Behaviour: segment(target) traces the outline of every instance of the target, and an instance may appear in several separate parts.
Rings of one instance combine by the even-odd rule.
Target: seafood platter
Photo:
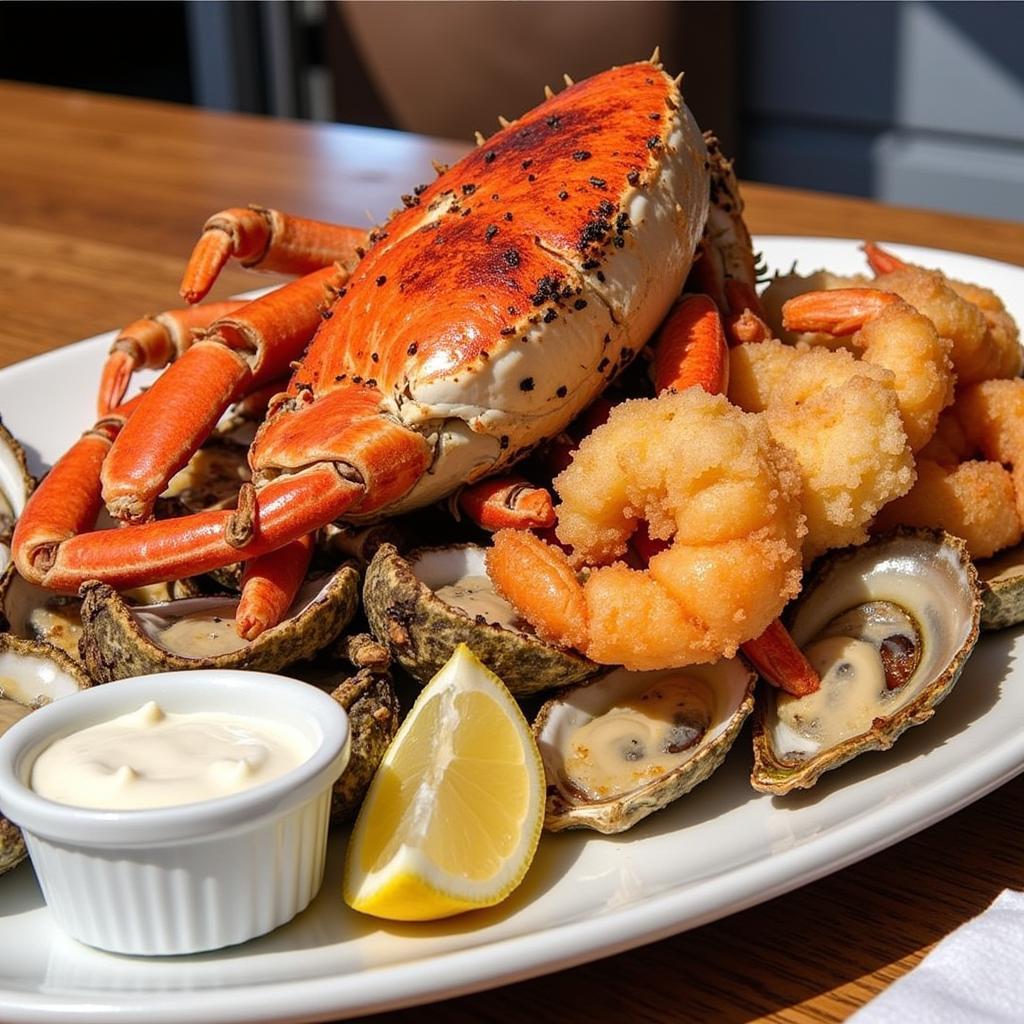
[[[538,944],[537,929],[565,935],[575,961],[694,925],[822,875],[934,821],[1020,771],[1018,742],[982,708],[969,726],[947,715],[978,660],[998,675],[1024,609],[1024,355],[1006,285],[1020,290],[1020,271],[985,261],[858,241],[750,239],[733,166],[687,111],[679,86],[654,57],[565,87],[402,198],[403,207],[370,233],[252,206],[220,212],[205,224],[180,286],[185,305],[56,355],[99,389],[67,408],[96,408],[59,439],[44,436],[11,396],[0,432],[0,524],[3,546],[0,729],[69,694],[144,674],[227,669],[277,673],[326,692],[348,712],[352,756],[332,793],[327,885],[304,916],[254,944],[271,996],[262,1014],[274,1016],[275,982],[292,980],[292,940],[318,972],[339,944],[374,941],[391,1000],[348,977],[320,978],[309,1012],[338,1012],[423,999],[440,990],[412,965],[411,942],[464,970],[460,991],[556,967],[568,957]],[[432,898],[380,882],[405,821],[386,787],[434,778],[445,727],[476,749],[511,735],[527,754],[517,834],[492,885],[476,854],[465,855],[484,882],[456,900],[413,871]],[[47,967],[59,992],[108,977],[110,989],[173,986],[156,966],[55,946]],[[202,302],[226,262],[295,275],[294,282],[247,300]],[[423,725],[447,685],[457,699],[492,692],[496,711]],[[237,959],[200,961],[175,996],[240,983]],[[721,841],[735,859],[717,893],[709,857],[672,844]],[[26,858],[17,824],[0,818],[0,872]],[[463,828],[438,817],[411,842],[441,872],[439,831]],[[935,787],[977,743],[990,759],[944,792]],[[471,826],[507,828],[497,783]],[[910,795],[885,804],[887,761]],[[597,914],[609,915],[602,938],[583,941],[580,929]],[[3,893],[31,885],[25,866],[0,881]],[[497,972],[481,933],[514,965]],[[378,917],[424,922],[380,933]],[[872,810],[859,834],[848,822]]]

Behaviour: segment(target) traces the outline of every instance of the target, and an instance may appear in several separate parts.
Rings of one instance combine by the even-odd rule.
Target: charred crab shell
[[[904,529],[868,544],[819,558],[791,614],[790,630],[801,649],[822,636],[837,619],[871,602],[884,602],[902,611],[913,624],[920,637],[919,660],[904,684],[895,690],[891,714],[875,716],[860,733],[820,749],[791,731],[787,740],[777,713],[778,690],[765,686],[759,693],[754,723],[754,765],[750,782],[759,791],[780,795],[799,788],[810,788],[824,772],[837,767],[868,750],[887,750],[905,730],[928,720],[955,684],[979,635],[981,600],[976,571],[963,540],[938,531]],[[802,743],[807,747],[803,752],[792,748]]]
[[[92,682],[83,670],[63,652],[45,643],[39,643],[0,633],[0,735],[20,716],[43,704],[91,686]],[[20,830],[0,814],[0,874],[12,869],[26,857],[26,850]]]
[[[670,804],[708,778],[721,764],[754,706],[754,688],[757,677],[740,658],[704,665],[650,672],[632,672],[620,668],[590,683],[572,688],[543,704],[532,726],[545,768],[547,795],[544,827],[551,832],[585,827],[607,834],[623,832],[648,815]],[[707,731],[689,751],[686,759],[664,774],[622,794],[603,799],[592,799],[571,784],[565,769],[565,750],[576,730],[609,711],[615,704],[639,695],[658,683],[684,677],[704,683],[714,702]]]
[[[366,573],[364,588],[364,609],[373,633],[411,675],[425,684],[447,663],[459,643],[466,643],[486,666],[500,677],[512,694],[520,697],[578,682],[597,672],[597,665],[577,654],[546,643],[533,634],[507,628],[476,618],[439,598],[434,590],[468,575],[486,576],[483,549],[473,545],[458,545],[448,548],[422,548],[403,558],[392,544],[384,544],[377,552]]]
[[[359,574],[353,566],[343,565],[331,576],[308,579],[300,590],[288,619],[235,650],[210,656],[189,657],[165,648],[154,637],[161,621],[208,610],[223,617],[233,617],[239,598],[230,596],[195,598],[132,608],[106,584],[91,581],[81,587],[83,631],[81,648],[87,668],[100,682],[156,672],[206,668],[227,668],[275,671],[295,661],[307,659],[337,638],[354,616],[358,603]]]

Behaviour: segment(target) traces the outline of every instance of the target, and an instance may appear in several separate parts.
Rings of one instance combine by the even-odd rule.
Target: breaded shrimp
[[[972,558],[985,558],[1004,548],[1020,543],[1022,534],[1021,523],[1015,509],[1013,483],[1010,474],[996,461],[969,461],[947,466],[930,459],[920,459],[917,466],[917,480],[911,492],[881,510],[875,522],[875,530],[886,531],[901,525],[943,529],[965,540]]]
[[[982,381],[959,390],[955,403],[942,417],[935,437],[922,452],[918,467],[918,481],[909,494],[884,509],[875,524],[879,529],[902,525],[942,528],[965,539],[972,557],[984,558],[1020,542],[1024,533],[1024,379]]]
[[[865,288],[853,288],[805,293],[790,300],[783,306],[783,322],[788,329],[818,331],[836,335],[850,335],[853,346],[862,353],[862,360],[892,370],[899,408],[912,451],[919,451],[934,434],[941,411],[952,402],[955,379],[950,358],[951,344],[924,315],[894,294]]]
[[[1024,523],[1024,378],[986,380],[965,388],[959,394],[951,412],[963,432],[967,443],[987,459],[1000,463],[1009,469],[1013,482],[1018,517]]]
[[[865,542],[873,517],[886,503],[906,493],[914,482],[914,462],[900,416],[891,371],[856,359],[848,352],[789,346],[776,341],[734,347],[730,353],[730,398],[744,410],[764,413],[771,435],[794,453],[803,483],[803,507],[808,522],[803,554],[806,562],[826,550]]]
[[[579,648],[595,661],[643,670],[707,662],[733,655],[741,643],[760,636],[800,587],[800,543],[803,533],[799,477],[790,454],[772,440],[763,421],[731,406],[725,398],[692,387],[683,393],[623,403],[580,446],[570,466],[554,482],[561,501],[557,537],[574,551],[571,559],[533,535],[518,531],[499,531],[487,556],[488,572],[496,587],[546,640]],[[668,548],[653,556],[645,573],[619,562],[641,521],[654,540],[672,540]],[[586,581],[580,584],[573,569],[586,571]]]
[[[985,287],[949,278],[941,272],[909,264],[870,241],[863,246],[869,262],[876,276],[869,286],[897,293],[931,320],[940,334],[953,342],[952,358],[959,382],[964,385],[992,378],[1014,378],[1024,370],[1024,353],[1021,348],[1018,327],[996,294]]]
[[[849,339],[822,333],[808,332],[790,332],[783,327],[782,308],[788,300],[809,291],[831,290],[843,288],[870,286],[870,279],[863,275],[842,276],[823,269],[802,276],[794,271],[783,275],[776,274],[760,296],[765,318],[775,337],[790,345],[802,342],[827,348],[850,348]]]

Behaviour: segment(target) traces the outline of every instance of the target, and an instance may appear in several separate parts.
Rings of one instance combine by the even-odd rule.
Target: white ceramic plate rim
[[[575,909],[546,889],[531,909],[551,907],[549,924],[514,936],[474,942],[453,952],[433,949],[430,937],[409,939],[409,958],[344,974],[330,972],[260,983],[260,964],[279,954],[253,951],[253,977],[236,985],[179,990],[131,985],[133,962],[117,963],[127,982],[122,987],[71,995],[40,986],[34,991],[10,985],[0,976],[0,1014],[26,1021],[173,1021],[193,1012],[210,1022],[329,1018],[381,1010],[458,995],[564,968],[680,932],[780,895],[870,855],[938,821],[1001,785],[1024,769],[1024,731],[1016,727],[1024,701],[1013,696],[1022,686],[1003,686],[990,709],[932,748],[924,741],[916,758],[857,775],[856,762],[845,769],[847,781],[828,791],[822,800],[789,812],[797,827],[791,844],[692,882],[681,876],[667,888],[614,907],[611,902],[591,909],[582,896]],[[757,239],[772,269],[786,271],[796,255],[803,273],[824,265],[844,273],[861,268],[855,240],[770,236]],[[908,258],[993,285],[1009,297],[1008,280],[1024,293],[1024,268],[943,251],[892,245],[893,249]],[[548,840],[578,843],[585,854],[592,843],[591,867],[628,850],[638,865],[663,836],[642,831],[631,849],[586,836]],[[0,372],[0,400],[8,386],[26,385],[59,368],[71,349],[40,356]],[[862,788],[869,808],[819,832],[820,810]],[[982,640],[988,659],[1020,657],[1023,646],[1014,635]],[[11,424],[29,443],[40,444],[48,433],[39,423]],[[0,906],[0,947],[11,943],[18,919],[4,918]],[[759,797],[729,812],[739,820],[771,798]],[[109,335],[75,345],[94,347],[97,366]],[[955,762],[958,769],[933,772],[927,766],[936,759]],[[712,817],[691,827],[696,835],[711,831],[717,823]],[[1024,683],[1011,663],[999,682]],[[168,975],[187,970],[188,959],[167,966]],[[870,803],[875,790],[885,794],[885,802]],[[892,795],[907,777],[913,787]],[[71,439],[86,424],[69,427]],[[0,879],[0,898],[9,879]],[[1024,320],[1019,304],[1012,312]]]

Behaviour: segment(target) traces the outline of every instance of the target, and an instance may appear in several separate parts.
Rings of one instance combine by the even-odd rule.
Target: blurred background
[[[463,140],[495,129],[497,114],[513,117],[541,100],[540,84],[560,86],[563,72],[577,79],[611,65],[648,56],[658,44],[667,69],[687,71],[684,93],[702,126],[716,129],[746,179],[867,196],[902,204],[1024,221],[1024,4],[991,2],[707,3],[616,0],[605,2],[435,2],[431,0],[267,0],[263,1],[171,0],[164,2],[0,3],[0,77],[281,117],[329,120],[405,130]]]

